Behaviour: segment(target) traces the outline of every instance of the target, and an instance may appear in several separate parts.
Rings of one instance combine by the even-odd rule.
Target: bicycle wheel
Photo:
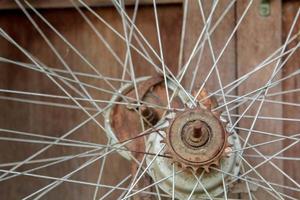
[[[240,1],[233,0],[195,1],[142,0],[130,1],[86,1],[80,0],[58,1],[46,1],[16,0],[12,2],[0,2],[1,11],[0,26],[0,118],[0,199],[216,199],[300,199],[299,153],[299,65],[300,3],[291,1],[260,1],[256,0]]]

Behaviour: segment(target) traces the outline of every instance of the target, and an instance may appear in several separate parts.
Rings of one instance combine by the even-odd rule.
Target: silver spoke
[[[189,1],[184,1],[183,4],[183,17],[182,24],[181,35],[179,51],[178,62],[178,74],[181,71],[183,59],[184,42],[186,30],[187,17],[188,11]]]
[[[199,183],[199,184],[203,189],[205,192],[205,193],[210,200],[213,200],[213,198],[212,198],[207,190],[202,183],[200,179],[201,179],[201,175],[198,179],[197,175],[196,177],[194,173],[195,178],[197,179],[197,183]],[[204,171],[203,172],[204,174]]]
[[[299,178],[295,170],[300,160],[298,154],[300,138],[298,127],[300,120],[297,112],[300,107],[297,96],[300,91],[298,80],[300,73],[298,58],[300,44],[298,40],[300,35],[299,26],[300,8],[291,3],[268,2],[269,7],[282,12],[277,20],[273,10],[266,16],[257,16],[265,4],[251,0],[240,2],[236,0],[206,2],[146,0],[113,0],[101,3],[83,0],[70,0],[58,3],[38,2],[27,0],[14,0],[12,8],[17,10],[13,20],[19,20],[20,24],[4,19],[0,20],[0,43],[4,48],[0,57],[0,74],[2,79],[0,87],[0,101],[3,112],[0,139],[2,151],[0,169],[0,182],[5,190],[20,186],[20,192],[4,194],[4,198],[39,199],[55,197],[55,192],[67,189],[88,192],[88,197],[94,200],[115,199],[119,200],[153,198],[158,200],[169,199],[241,199],[258,200],[264,198],[297,200],[300,193]],[[277,41],[266,49],[260,42],[265,33],[270,34]],[[244,30],[252,31],[265,24],[275,30],[260,29],[250,41],[245,36],[252,36]],[[47,10],[58,7],[71,8],[65,11]],[[26,183],[27,179],[37,181],[36,187]],[[62,196],[74,198],[75,193],[66,194]],[[12,15],[10,11],[1,14],[5,17]],[[12,148],[9,153],[5,153],[5,148]],[[11,3],[0,3],[6,7]],[[251,19],[259,20],[256,25]],[[62,16],[55,16],[62,11]]]
[[[123,184],[129,180],[130,177],[131,179],[131,174],[126,177],[121,181],[116,186],[106,193],[104,193],[106,194],[102,196],[99,200],[103,200],[104,199],[117,189]]]
[[[158,152],[152,159],[147,166],[139,176],[136,181],[132,184],[128,190],[128,191],[124,198],[125,199],[129,197],[131,192],[135,186],[140,180],[147,171],[148,169],[155,160],[162,150],[164,149],[165,145],[163,145],[163,146]]]
[[[200,50],[199,55],[196,63],[195,70],[194,70],[192,79],[190,85],[190,90],[191,92],[194,87],[195,82],[196,78],[200,65],[200,61],[201,61],[204,50],[204,46],[207,39],[207,37],[204,37],[204,40],[198,48],[197,51],[198,52],[200,48]],[[236,2],[236,0],[232,0],[225,9],[223,13],[222,14],[209,31],[209,36],[212,35],[218,26],[222,21],[226,15]]]
[[[237,180],[242,180],[242,181],[254,184],[263,189],[266,191],[270,192],[271,189],[270,188],[258,183],[258,182],[251,180],[245,178],[240,176],[237,176],[233,174],[226,172],[214,167],[211,168],[214,169],[216,171],[224,174],[230,176],[236,180],[230,182],[229,184],[228,182],[228,185],[233,183]],[[281,192],[278,192],[280,195],[290,199],[296,200],[296,199],[292,197]],[[274,195],[273,193],[272,195]]]
[[[41,194],[36,198],[39,198],[43,196],[54,188],[56,187],[67,180],[74,174],[88,166],[92,164],[100,159],[101,159],[107,155],[115,151],[115,149],[111,149],[113,150],[108,151],[102,155],[101,156],[97,156],[93,157],[84,163],[84,164],[62,177],[61,180],[57,180],[40,189],[28,196],[22,199],[28,199],[37,194],[41,192]],[[132,141],[132,139],[121,144],[120,147],[123,146]]]
[[[167,81],[166,68],[164,59],[163,50],[161,39],[161,37],[159,25],[157,10],[156,5],[156,0],[153,0],[154,13],[155,17],[155,21],[157,33],[157,35],[159,46],[160,55],[162,68],[163,68],[163,72],[165,87],[167,99],[167,104],[169,109],[171,107],[170,104],[170,99],[169,94]]]
[[[225,92],[224,94],[223,86],[220,75],[218,68],[218,65],[215,65],[215,69],[218,81],[218,83],[221,89],[221,91],[223,98],[224,104],[226,109],[228,120],[229,118],[229,122],[232,126],[232,121],[228,107],[226,102]],[[216,63],[216,60],[214,52],[211,41],[207,28],[206,30],[205,28],[206,36],[208,39],[208,41],[211,57],[212,55],[213,63]],[[200,6],[201,15],[203,19],[204,22],[205,20],[205,18],[203,8],[201,1],[202,0],[198,0],[199,8]]]
[[[194,98],[195,101],[198,97],[200,93],[203,89],[208,79],[215,68],[220,59],[225,51],[231,40],[235,34],[240,24],[246,15],[251,6],[253,2],[253,0],[250,0],[247,6],[242,15],[238,21],[234,29],[226,42],[224,46],[220,52],[220,53],[216,59],[208,74],[202,84],[200,88],[196,94]]]
[[[296,46],[277,56],[273,58],[272,57],[281,51],[284,47],[285,46],[282,46],[275,51],[267,58],[260,64],[255,67],[254,68],[254,69],[235,80],[223,87],[223,89],[226,89],[231,86],[231,88],[225,93],[227,94],[234,90],[236,88],[245,81],[249,79],[254,73],[257,73],[262,69],[269,66],[272,62],[276,61],[282,57],[288,54],[290,54],[287,56],[290,56],[299,48],[300,44],[299,42]],[[220,92],[221,89],[217,90],[218,91],[213,92],[205,98],[200,101],[203,101]],[[299,35],[300,33],[296,33],[288,42],[290,43],[294,41]]]
[[[19,0],[15,0],[16,3],[20,8],[29,20],[34,27],[39,33],[47,44],[48,46],[51,50],[56,56],[62,64],[67,70],[70,73],[74,80],[80,83],[76,75],[75,76],[69,66],[58,52],[57,50],[50,41],[44,33],[36,23],[35,21],[26,10],[24,6],[21,4]],[[24,1],[40,18],[45,22],[47,22],[29,3],[25,0]],[[82,84],[79,84],[80,87],[84,92],[87,97],[91,99],[91,97],[87,90],[86,89]],[[93,105],[99,110],[101,110],[100,107],[96,104]],[[46,24],[49,26],[49,23]],[[52,27],[51,25],[50,27]],[[63,36],[62,38],[64,38]]]
[[[102,177],[104,168],[106,161],[107,155],[102,159],[101,166],[99,172],[98,178],[97,180],[97,184],[99,185],[101,182]],[[96,200],[97,196],[97,195],[99,192],[101,188],[100,188],[97,186],[95,189],[94,193],[93,200]],[[112,142],[110,141],[112,140],[108,139],[107,146]],[[108,149],[107,147],[105,150],[105,153],[107,153]],[[126,181],[127,179],[127,178],[125,179]],[[130,176],[127,177],[129,178]],[[123,183],[122,181],[121,183]],[[100,165],[100,162],[99,163]]]

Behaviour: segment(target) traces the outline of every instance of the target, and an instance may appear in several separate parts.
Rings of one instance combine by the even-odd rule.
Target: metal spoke
[[[99,200],[103,200],[104,199],[117,189],[123,184],[129,180],[130,177],[131,179],[131,174],[130,174],[126,177],[116,185],[117,186],[113,188],[102,196]]]
[[[252,130],[254,127],[256,123],[259,116],[259,114],[262,108],[264,102],[265,96],[268,92],[269,88],[267,88],[263,91],[262,101],[260,101],[259,105],[252,123],[248,134],[244,142],[243,148],[245,148],[252,134]],[[280,60],[278,60],[266,85],[271,83],[272,81],[272,80],[278,72],[278,71],[282,69],[283,66],[280,66]],[[300,8],[297,13],[293,23],[291,27],[290,31],[284,45],[285,45],[281,52],[282,53],[283,53],[288,43],[288,41],[291,35],[297,20],[300,14]],[[297,142],[293,143],[291,144],[295,144],[298,142],[296,141]],[[244,152],[241,152],[241,156],[243,153]],[[243,116],[245,113],[244,111]]]
[[[215,65],[215,69],[218,81],[218,83],[221,89],[221,91],[223,98],[224,104],[227,106],[225,106],[227,114],[228,120],[229,118],[229,122],[232,126],[232,122],[229,110],[228,108],[226,99],[225,94],[223,88],[223,83],[222,83],[218,68],[218,65]],[[205,29],[206,36],[208,40],[209,47],[212,58],[214,63],[216,63],[216,60],[214,52],[212,45],[212,43],[207,29]],[[205,18],[203,8],[201,1],[202,0],[198,0],[199,7],[201,12],[201,15],[203,19],[204,22],[205,20]]]
[[[206,35],[204,38],[204,40],[199,46],[197,50],[197,52],[198,52],[200,48],[200,50],[198,58],[194,68],[193,76],[190,85],[190,90],[188,91],[193,91],[191,90],[195,87],[194,86],[198,72],[200,66],[200,62],[202,59],[203,54],[204,50],[204,46],[207,39]],[[232,0],[224,10],[222,14],[215,23],[209,31],[209,36],[212,35],[218,26],[222,21],[229,11],[233,6],[236,2],[236,0]]]
[[[94,187],[97,186],[105,188],[114,189],[114,188],[119,190],[126,191],[127,191],[127,188],[125,187],[118,187],[116,188],[115,186],[100,184],[102,185],[98,185],[96,184],[91,182],[87,182],[70,179],[66,179],[49,176],[42,175],[29,173],[18,172],[14,171],[15,172],[9,172],[8,170],[4,170],[0,169],[0,172],[6,173],[7,172],[13,174],[28,176],[43,179],[59,181],[63,181],[62,180],[69,183],[74,183],[82,185],[90,186]],[[156,196],[158,194],[151,192],[146,191],[142,191],[132,190],[136,192],[148,194]],[[168,195],[160,194],[165,197],[169,197]]]
[[[239,176],[226,172],[214,167],[211,167],[212,169],[216,171],[232,177],[233,178],[235,179],[229,183],[227,184],[229,185],[233,183],[237,180],[241,180],[245,182],[248,182],[254,184],[263,189],[266,191],[270,191],[271,190],[270,188],[258,183],[259,182],[253,181],[252,181],[243,177]],[[296,199],[288,195],[281,192],[278,192],[280,195],[290,199],[296,200]],[[273,196],[275,195],[273,194],[272,194]]]
[[[130,187],[128,190],[128,191],[124,198],[125,199],[129,197],[131,192],[135,186],[140,180],[147,171],[152,164],[156,159],[157,157],[165,147],[165,143],[162,147],[156,154],[152,159],[147,166],[140,175],[137,179]]]
[[[187,20],[188,11],[189,1],[184,1],[183,4],[183,15],[182,24],[181,35],[179,51],[178,62],[178,73],[179,73],[182,67],[183,58],[184,42],[186,30],[186,26]]]
[[[286,55],[290,56],[291,55],[299,48],[300,44],[298,41],[298,44],[294,47],[279,55],[273,58],[272,57],[278,53],[283,49],[284,45],[279,48],[275,51],[267,58],[261,63],[255,67],[247,73],[235,80],[229,83],[225,86],[222,88],[225,89],[232,87],[225,93],[227,94],[234,90],[237,87],[245,81],[249,79],[253,74],[259,72],[259,70],[260,70],[271,65],[268,65]],[[201,102],[209,98],[214,95],[218,94],[221,90],[222,89],[218,89],[200,101]],[[289,43],[293,42],[300,34],[300,32],[291,37],[290,40],[287,42]]]
[[[163,68],[163,73],[165,86],[167,101],[167,105],[169,109],[170,107],[170,99],[169,94],[167,81],[166,68],[164,60],[163,50],[161,38],[159,24],[157,10],[156,4],[156,0],[153,0],[153,4],[155,19],[156,28],[157,32],[157,39],[158,39],[160,55],[162,68]]]
[[[22,131],[22,125],[28,121],[4,124],[0,131],[0,142],[6,145],[14,145],[18,152],[22,148],[33,147],[32,151],[18,158],[13,155],[3,155],[4,160],[0,163],[0,183],[14,183],[26,176],[46,182],[20,198],[25,200],[46,198],[53,192],[66,184],[83,187],[90,187],[93,200],[103,200],[119,194],[117,200],[144,198],[138,195],[150,195],[158,200],[183,198],[190,200],[196,198],[211,199],[230,199],[234,197],[258,200],[264,196],[273,199],[289,199],[296,200],[300,191],[300,184],[293,173],[288,173],[287,169],[297,166],[300,158],[295,152],[299,146],[300,134],[294,131],[294,127],[278,130],[273,127],[261,127],[259,123],[280,122],[287,126],[298,126],[300,119],[294,113],[294,109],[300,108],[300,104],[295,98],[300,91],[299,86],[286,87],[299,78],[300,70],[297,66],[290,66],[290,62],[299,52],[299,24],[300,8],[297,9],[285,38],[272,53],[247,68],[246,72],[226,84],[220,69],[220,63],[232,41],[240,39],[235,37],[243,22],[248,20],[246,16],[252,13],[251,8],[255,0],[247,0],[237,18],[236,12],[241,10],[237,0],[232,0],[224,3],[219,0],[208,2],[198,0],[198,5],[185,0],[175,9],[182,8],[176,15],[180,31],[165,44],[166,31],[173,22],[164,28],[165,20],[161,21],[160,12],[164,10],[160,5],[160,0],[142,1],[111,0],[109,12],[113,11],[113,20],[106,16],[106,8],[96,8],[90,2],[83,0],[69,0],[68,6],[93,35],[92,42],[96,41],[105,52],[98,54],[103,57],[103,62],[112,62],[117,65],[115,69],[102,70],[102,62],[99,67],[86,55],[84,49],[77,48],[77,42],[67,39],[69,35],[60,29],[36,3],[26,0],[14,0],[15,5],[35,32],[33,36],[38,36],[55,59],[49,66],[43,56],[33,48],[25,48],[23,40],[4,30],[7,26],[0,27],[0,37],[19,54],[4,53],[0,58],[0,64],[5,67],[4,72],[13,73],[15,69],[42,78],[41,87],[46,79],[57,92],[53,92],[51,87],[42,88],[6,83],[0,88],[0,99],[5,109],[10,112],[6,121],[10,119],[19,119],[23,114],[23,109],[18,117],[13,117],[17,107],[33,110],[32,114],[36,114],[36,109],[67,111],[76,115],[74,125],[61,133],[36,132],[30,130],[46,130],[42,127],[33,125],[44,120],[30,120],[29,129]],[[181,140],[187,143],[182,148],[197,150],[199,146],[193,146],[196,140],[200,140],[196,134],[204,137],[204,125],[180,119],[183,114],[195,112],[202,117],[212,114],[220,124],[222,134],[232,133],[221,152],[204,164],[190,164],[190,160],[185,158],[179,159],[182,155],[175,151],[171,136],[176,119],[182,120]],[[214,42],[216,30],[221,26],[233,28],[218,51]],[[187,35],[191,9],[198,15],[202,28],[197,34]],[[140,75],[154,70],[160,77],[158,84],[149,86],[145,92],[141,90],[144,82],[148,77],[140,77]],[[169,55],[163,50],[177,37],[178,57],[174,56],[176,66],[169,65]],[[75,137],[80,130],[90,124],[102,135],[98,136]],[[126,167],[112,180],[106,179],[112,175],[109,168],[110,164],[122,164],[126,162]],[[203,59],[211,59],[212,62],[198,87],[198,77]],[[90,182],[88,175],[82,181],[72,178],[89,169],[96,166],[97,172]],[[265,105],[286,108],[281,114],[262,114]],[[145,107],[155,111],[159,120],[150,120],[141,112]],[[48,174],[61,165],[67,165],[69,169],[57,177]],[[62,54],[56,39],[71,52],[71,56]],[[210,188],[211,174],[219,180],[217,188]],[[257,77],[266,70],[270,71],[265,80],[256,82]],[[119,120],[125,126],[131,126],[133,120],[136,125],[115,133],[119,128]],[[209,167],[211,173],[204,170],[200,173],[185,170]],[[138,14],[145,10],[153,18],[145,19]],[[74,54],[85,67],[70,61]],[[216,96],[217,106],[211,107],[200,113],[208,103],[215,103]],[[205,134],[210,137],[215,127],[207,122],[210,132]],[[217,79],[211,84],[218,89],[209,91],[210,79]],[[192,46],[186,45],[186,41],[190,41],[190,37],[195,37]],[[234,23],[233,27],[225,21],[231,16]],[[144,30],[148,31],[150,26],[153,35],[143,34]],[[254,86],[248,90],[247,85],[251,80]],[[150,69],[139,68],[145,62]],[[249,127],[243,126],[242,122],[250,122]],[[227,163],[232,164],[232,169],[227,169]],[[183,80],[187,81],[187,87],[183,86]],[[176,75],[172,70],[177,67]],[[190,52],[184,51],[190,46]],[[190,78],[185,76],[191,72]],[[243,92],[236,94],[241,88]],[[117,157],[123,160],[113,160]],[[112,120],[116,116],[117,122]],[[196,9],[190,7],[196,5]],[[252,140],[257,136],[258,140]],[[8,76],[5,80],[10,81]]]
[[[170,175],[153,183],[137,191],[132,193],[125,198],[125,197],[121,199],[123,200],[128,199],[128,198],[133,196],[145,190],[147,190],[147,189],[152,187],[168,179],[173,177],[173,173],[172,175]],[[175,172],[175,176],[178,174],[182,173],[184,171],[182,170]]]
[[[107,152],[100,156],[95,156],[90,159],[84,163],[84,164],[67,174],[60,179],[62,180],[57,180],[51,183],[40,189],[28,196],[22,199],[24,199],[24,200],[28,199],[37,194],[41,192],[41,194],[36,198],[40,198],[51,190],[59,185],[69,178],[74,174],[81,170],[90,165],[109,154],[115,151],[115,149],[114,149],[107,151]],[[129,140],[121,144],[120,147],[121,147],[127,144],[133,140]]]
[[[35,21],[30,15],[25,8],[20,2],[19,0],[15,0],[16,3],[20,8],[23,12],[34,27],[42,37],[45,42],[46,42],[48,46],[51,50],[56,56],[62,64],[67,70],[70,73],[74,80],[80,83],[76,75],[75,76],[69,66],[58,52],[57,50],[50,41],[44,33],[39,27],[36,23]],[[43,18],[26,0],[23,1],[28,5],[26,6],[28,6],[50,27],[53,27],[48,25],[50,25],[51,24],[46,22],[49,22]],[[87,90],[86,89],[82,84],[79,84],[80,87],[84,92],[87,97],[87,98],[91,99],[91,97]],[[101,108],[96,104],[92,104],[99,110],[101,110]],[[64,39],[66,38],[62,37],[60,37]],[[73,50],[75,49],[76,51],[75,47]],[[55,30],[57,29],[52,29]]]
[[[199,178],[194,174],[193,174],[197,181],[198,184],[199,182],[199,184],[202,188],[207,196],[210,200],[214,200],[213,199],[210,195],[206,188],[204,186],[201,181],[201,178],[204,173],[204,171],[203,171]]]
[[[220,53],[216,59],[208,74],[202,84],[200,88],[196,94],[194,98],[195,101],[198,97],[200,93],[203,89],[208,79],[215,68],[220,59],[225,51],[231,40],[235,34],[240,24],[246,15],[251,6],[253,2],[253,0],[250,0],[247,6],[242,15],[238,21],[234,29],[226,42],[224,46],[220,52]]]
[[[101,166],[99,172],[98,178],[97,180],[97,184],[100,184],[101,182],[102,177],[105,164],[106,164],[106,161],[107,155],[102,159]],[[98,187],[98,185],[95,189],[94,193],[93,200],[96,200],[98,192],[99,193],[101,192],[99,192],[101,188]],[[111,143],[111,139],[108,139],[107,146]],[[105,150],[105,153],[107,153],[108,149],[107,147]],[[100,166],[100,161],[99,164]],[[128,178],[130,177],[129,175]],[[127,181],[127,178],[126,179]]]

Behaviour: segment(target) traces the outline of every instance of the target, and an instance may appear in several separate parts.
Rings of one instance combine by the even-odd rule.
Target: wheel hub
[[[199,120],[195,120],[195,121],[189,123],[184,126],[182,130],[182,139],[185,144],[188,148],[199,148],[207,143],[210,137],[211,132],[209,126],[204,122]]]
[[[137,138],[134,143],[130,143],[125,147],[130,151],[120,151],[119,153],[129,160],[138,160],[142,161],[144,155],[140,152],[148,151],[152,155],[146,156],[146,162],[149,169],[148,174],[155,183],[163,179],[158,185],[161,189],[167,193],[172,194],[173,188],[173,181],[175,181],[176,198],[181,199],[185,199],[189,197],[190,193],[194,190],[193,199],[207,198],[205,191],[208,191],[212,197],[216,197],[224,192],[223,181],[227,182],[232,181],[230,174],[237,176],[239,172],[239,158],[236,151],[234,154],[231,149],[241,149],[240,142],[235,132],[227,133],[226,128],[228,125],[219,113],[213,112],[214,108],[218,106],[216,99],[212,97],[208,98],[208,94],[206,90],[201,91],[197,100],[197,107],[193,106],[183,91],[179,90],[177,86],[168,80],[168,88],[170,92],[177,91],[177,94],[172,102],[171,107],[174,109],[165,115],[165,110],[155,107],[151,107],[151,105],[157,105],[162,107],[166,107],[167,103],[166,89],[162,77],[154,77],[152,78],[142,78],[137,80],[138,85],[137,89],[141,100],[146,103],[139,107],[135,106],[136,102],[130,99],[135,99],[135,90],[132,84],[125,85],[120,91],[123,95],[129,97],[129,105],[115,105],[106,111],[106,128],[111,135],[111,143],[118,143],[122,141],[126,141],[131,138]],[[141,120],[142,115],[143,125],[145,129],[155,126],[153,133],[148,133],[145,141],[144,137],[138,137],[143,130]],[[201,176],[201,181],[205,190],[201,188],[193,189],[196,183],[195,176]],[[174,168],[176,172],[181,171],[174,179],[170,178],[165,178],[172,176]],[[112,98],[112,101],[120,101],[126,103],[117,95]],[[133,162],[132,172],[134,175],[138,166]],[[226,173],[223,174],[216,170],[216,168],[220,169]],[[153,155],[164,155],[158,156],[154,159]]]
[[[224,152],[225,148],[229,146],[227,142],[227,134],[222,123],[218,117],[215,114],[208,110],[203,108],[197,108],[195,109],[189,109],[186,111],[177,114],[171,121],[169,126],[166,131],[166,137],[164,141],[168,146],[168,153],[170,153],[175,161],[179,163],[181,167],[193,169],[196,172],[199,168],[203,168],[208,171],[211,164],[219,165],[219,161]]]

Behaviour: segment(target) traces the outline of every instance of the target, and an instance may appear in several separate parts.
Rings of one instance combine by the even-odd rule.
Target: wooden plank
[[[39,8],[45,8],[49,9],[54,8],[69,8],[73,7],[73,6],[70,0],[49,0],[45,1],[37,0],[29,0],[29,1],[34,7]],[[88,5],[92,7],[96,7],[111,6],[113,5],[111,0],[85,0],[84,2]],[[18,9],[18,7],[14,1],[8,0],[1,0],[0,3],[0,10],[5,9]],[[171,4],[182,3],[182,0],[157,0],[156,2],[159,4]],[[153,0],[140,0],[140,4],[142,5],[153,4]],[[126,5],[133,5],[135,4],[135,0],[127,0],[125,1]],[[77,1],[73,1],[80,6],[81,4]]]
[[[281,1],[271,1],[271,12],[269,16],[261,16],[259,12],[260,1],[255,0],[241,25],[238,30],[237,37],[237,73],[239,77],[252,70],[255,66],[259,64],[281,45]],[[271,75],[275,65],[273,62],[271,65],[255,74],[254,76],[239,86],[238,91],[239,96],[243,95],[251,91],[264,85]],[[257,120],[257,121],[253,129],[263,131],[280,134],[282,133],[282,124],[280,121],[270,120]],[[271,181],[279,184],[283,184],[283,176],[273,167],[268,163],[257,169],[257,170],[267,181]],[[282,116],[282,105],[264,103],[259,115],[261,116],[280,117]],[[266,155],[272,155],[279,151],[282,147],[282,144],[276,142],[276,145],[266,145],[257,149],[262,153]],[[252,133],[249,142],[252,144],[263,142],[276,139],[274,137]],[[239,20],[249,1],[237,1],[237,20]],[[260,188],[258,191],[253,193],[257,199],[261,199],[274,198]],[[244,128],[250,128],[254,118],[249,119],[242,119],[238,126]],[[245,115],[250,115],[255,116],[258,108],[259,102],[257,102],[252,107]],[[253,167],[263,161],[263,159],[247,159]],[[282,169],[282,161],[273,161],[278,167]],[[257,155],[256,151],[250,150],[243,153],[246,154],[252,154]],[[240,131],[240,135],[245,139],[248,132]],[[246,107],[242,105],[239,109],[239,114],[242,114]],[[276,87],[269,91],[280,91],[280,87]],[[251,173],[248,175],[259,179],[255,173]],[[248,194],[244,194],[242,198],[248,198]],[[280,96],[275,100],[281,100]],[[278,74],[278,78],[282,75]]]
[[[1,113],[0,118],[0,127],[5,128],[59,137],[79,123],[86,119],[86,115],[79,110],[56,108],[0,100]],[[42,14],[73,44],[90,60],[103,75],[120,78],[123,70],[103,44],[75,10],[64,10],[54,9],[52,10],[43,10]],[[14,10],[12,11],[1,11],[0,26],[21,45],[47,65],[56,68],[63,69],[61,64],[47,46],[25,17],[21,11]],[[25,69],[8,64],[0,63],[0,88],[64,95],[46,76],[34,71]],[[163,36],[164,48],[168,49],[165,61],[169,64],[175,61],[170,59],[176,56],[178,48],[179,35],[172,32],[179,32],[180,27],[181,11],[180,4],[169,7],[163,6],[158,8]],[[31,178],[25,176],[0,183],[1,199],[20,199],[50,182],[41,179]],[[0,163],[12,162],[22,160],[44,147],[41,145],[1,142],[0,151],[5,153],[0,153]],[[114,185],[130,173],[130,164],[116,153],[106,160],[109,164],[105,166],[103,178],[101,184]],[[64,183],[48,194],[47,199],[89,199],[93,198],[94,187],[79,185],[81,184]],[[39,22],[42,28],[66,61],[74,71],[93,73],[79,57],[75,54],[47,27]],[[152,7],[140,7],[137,22],[138,26],[150,42],[157,47],[157,40]],[[124,42],[115,36],[112,32],[89,13],[85,12],[97,28],[120,57],[124,59],[126,50]],[[78,131],[70,138],[104,144],[106,140],[103,133],[94,123],[90,122]],[[75,160],[39,171],[39,173],[52,176],[62,176],[79,166],[84,160],[73,159]],[[18,50],[1,38],[0,43],[0,56],[23,62],[30,62]],[[123,28],[121,19],[113,8],[95,9],[115,28],[122,34]],[[99,172],[99,162],[71,177],[73,179],[95,182]],[[40,158],[78,153],[87,149],[64,147],[57,147],[44,153]],[[143,61],[140,56],[134,55],[134,62],[137,75],[140,76],[144,73],[149,74],[153,72],[152,68]],[[98,87],[110,89],[103,81],[87,78],[83,78],[79,80]],[[109,100],[111,96],[99,91],[88,89],[94,99]],[[116,199],[121,191],[113,193],[108,199]],[[101,188],[101,196],[110,189]],[[73,103],[69,101],[54,101],[58,103]],[[98,121],[102,122],[104,118],[100,117]],[[37,100],[46,100],[41,98],[33,98]],[[86,106],[92,105],[82,104]],[[19,168],[23,170],[27,168]]]
[[[295,17],[300,5],[300,1],[283,1],[282,24],[283,22],[283,41],[285,41]],[[300,64],[299,55],[300,57],[300,52],[298,49],[284,67],[283,73],[283,77],[287,76],[292,73],[299,69]],[[297,173],[299,166],[299,161],[284,161],[284,171],[292,178],[298,183],[300,183],[300,174]],[[283,105],[283,117],[295,119],[300,119],[300,108],[295,106],[289,106]],[[290,122],[286,121],[283,125],[284,134],[289,136],[300,132],[299,122]],[[282,87],[283,91],[300,88],[300,76],[298,75],[283,82]],[[291,93],[282,95],[283,101],[296,103],[300,103],[300,97],[299,93]],[[284,152],[284,156],[299,157],[300,147],[299,143],[285,153]],[[287,190],[285,192],[298,200],[300,197],[300,192]],[[292,34],[296,34],[300,29],[300,21],[298,18],[296,25]],[[286,177],[284,185],[293,187],[297,187]],[[290,44],[288,48],[294,47],[299,41],[299,40]],[[284,145],[287,146],[292,142],[290,141],[285,141]]]
[[[186,36],[184,42],[183,63],[187,62],[199,36],[204,26],[200,12],[198,2],[191,1],[188,6],[188,12],[186,30]],[[234,5],[211,36],[212,45],[214,52],[216,59],[231,33],[235,24],[235,12]],[[218,67],[222,82],[222,85],[225,85],[234,80],[236,75],[235,72],[236,67],[235,60],[235,40],[233,39],[229,44],[226,50],[221,58],[218,63]],[[200,87],[207,75],[213,64],[211,53],[207,42],[205,42],[202,58],[199,64],[199,68],[193,89],[194,90]],[[190,87],[191,79],[195,70],[197,65],[197,61],[199,57],[199,52],[192,61],[184,79],[183,84],[188,88]],[[215,71],[214,71],[211,76],[208,80],[205,87],[210,93],[220,88],[217,77]],[[211,24],[211,28],[212,27],[228,5],[230,1],[220,1],[213,15],[213,19]],[[211,3],[203,3],[206,20],[208,18],[211,8]]]
[[[199,6],[197,1],[189,1],[188,10],[185,40],[184,40],[183,63],[187,62],[199,36],[204,26],[200,11]],[[215,56],[217,58],[228,39],[235,25],[235,6],[233,6],[225,16],[224,18],[215,30],[211,36],[211,41]],[[234,37],[229,44],[217,65],[222,83],[223,86],[235,80],[236,78],[236,41]],[[214,63],[212,57],[207,41],[204,46],[203,53],[201,60],[199,63],[194,86],[191,91],[199,89],[209,72]],[[199,52],[193,60],[192,59],[191,65],[187,72],[183,80],[185,87],[189,89],[190,87],[192,78],[197,68],[197,64],[199,56]],[[213,92],[221,88],[220,87],[215,69],[207,82],[205,87],[208,92]],[[222,14],[231,1],[220,1],[213,15],[211,27],[215,26],[216,21]],[[203,2],[204,11],[206,19],[207,19],[212,8],[212,3],[207,1]],[[238,198],[238,194],[230,194],[229,198]],[[232,94],[236,94],[234,90]],[[220,103],[224,103],[221,99]]]
[[[188,10],[186,30],[186,36],[184,42],[183,63],[187,62],[199,36],[204,26],[199,7],[198,2],[194,1],[189,1]],[[217,58],[221,50],[225,44],[235,25],[235,7],[233,6],[225,17],[211,36],[211,41],[215,56]],[[218,64],[219,73],[222,81],[223,86],[236,79],[236,59],[235,50],[236,42],[234,37],[219,61]],[[212,57],[207,41],[204,46],[203,53],[198,69],[194,86],[191,91],[196,91],[202,84],[214,63]],[[200,54],[198,53],[192,61],[191,65],[184,78],[183,83],[187,88],[190,88],[192,78],[197,68],[198,59]],[[208,92],[213,92],[220,88],[215,70],[206,83],[205,87]],[[220,1],[213,15],[211,26],[212,28],[216,21],[222,14],[230,1]],[[207,20],[212,7],[211,3],[207,2],[203,3],[205,16]],[[236,198],[238,196],[231,196],[232,198]]]

